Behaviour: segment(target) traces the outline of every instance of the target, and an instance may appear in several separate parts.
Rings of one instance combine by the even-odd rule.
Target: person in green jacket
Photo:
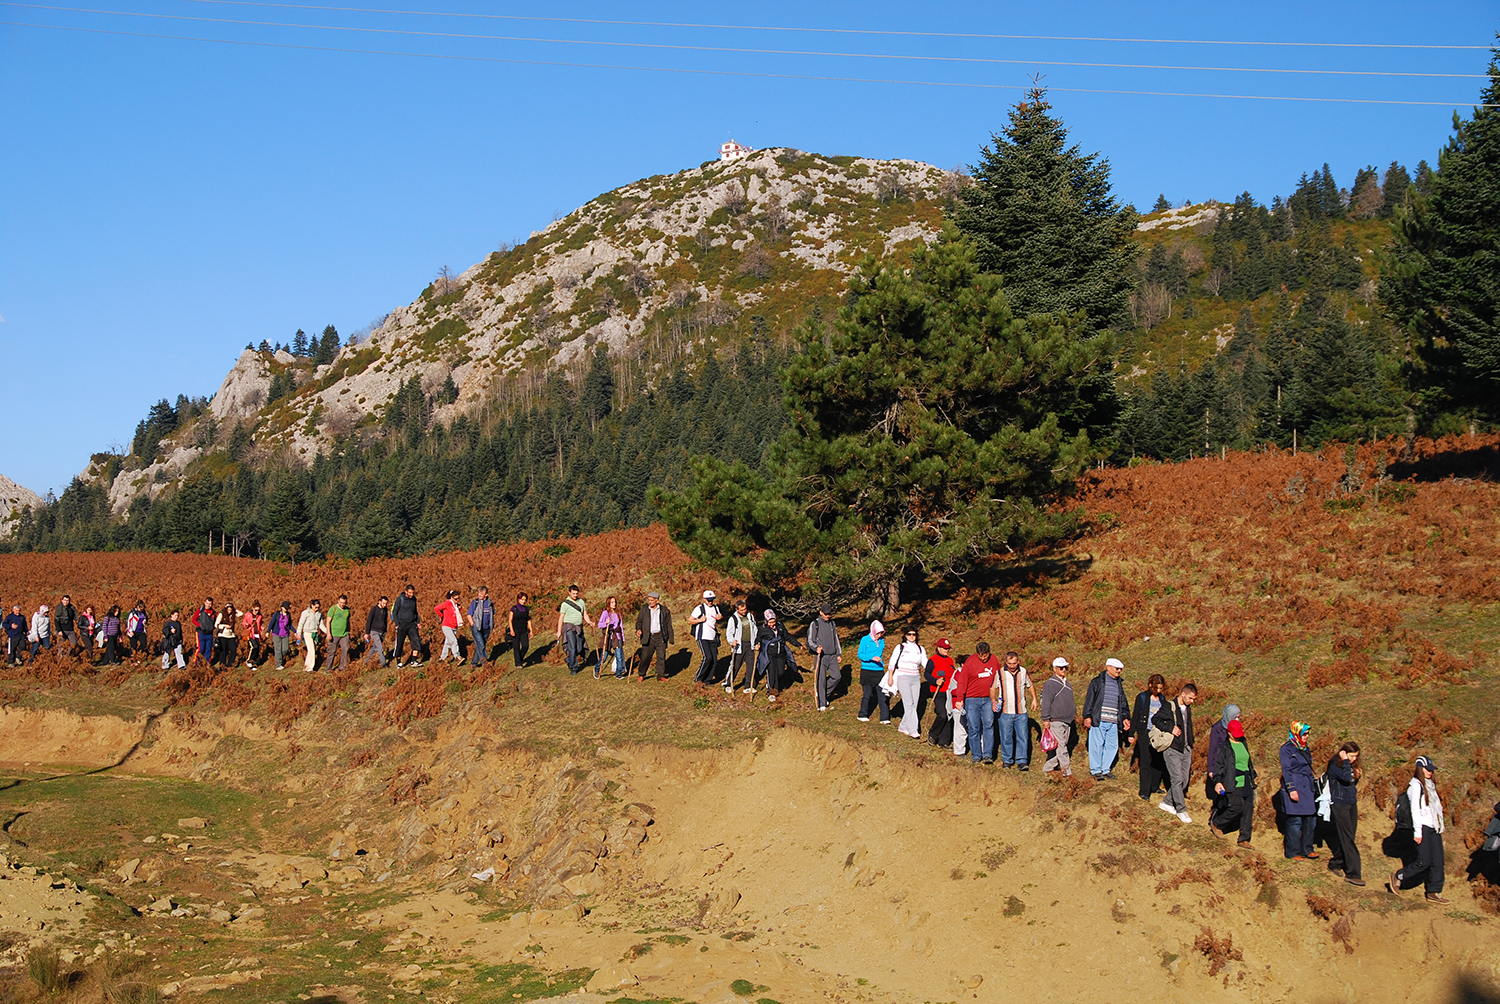
[[[328,611],[325,619],[324,630],[329,639],[328,668],[334,671],[347,669],[350,663],[349,655],[350,639],[349,628],[350,610],[347,595],[340,595]],[[336,668],[332,666],[335,651],[341,660]]]

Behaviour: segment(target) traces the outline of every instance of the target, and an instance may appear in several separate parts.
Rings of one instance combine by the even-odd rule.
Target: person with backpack
[[[656,660],[658,682],[666,681],[666,647],[674,643],[675,639],[670,610],[660,603],[660,594],[654,590],[647,593],[647,603],[639,609],[635,625],[638,644],[641,648],[638,680],[643,682],[647,679],[652,661]]]
[[[614,679],[621,680],[627,676],[623,622],[623,617],[620,613],[617,596],[609,595],[597,623],[601,635],[595,674],[596,679],[601,676],[607,662],[613,664],[612,672]]]
[[[1026,694],[1029,690],[1032,706],[1037,705],[1037,694],[1025,667],[1021,666],[1019,654],[1013,650],[1006,653],[992,689],[992,702],[997,714],[1001,768],[1014,767],[1020,771],[1029,771],[1029,718]]]
[[[365,631],[365,637],[367,648],[364,658],[368,660],[373,656],[381,667],[387,666],[387,662],[384,639],[388,631],[389,619],[389,598],[382,594],[368,612]]]
[[[246,667],[256,672],[263,659],[264,631],[264,619],[259,601],[252,602],[251,608],[242,615],[241,624],[248,646]]]
[[[690,614],[689,623],[700,650],[701,660],[693,682],[701,687],[712,682],[717,673],[719,646],[719,625],[722,615],[716,602],[716,595],[712,589],[703,591],[700,604],[694,607]]]
[[[523,666],[528,656],[530,633],[530,625],[529,594],[523,591],[518,593],[516,601],[508,611],[507,620],[507,632],[512,641],[513,664],[518,669]]]
[[[393,652],[393,660],[398,668],[405,666],[419,666],[423,664],[419,613],[415,587],[408,583],[393,604],[391,616],[396,628],[396,636]],[[412,651],[410,659],[403,665],[402,656],[405,645],[409,639]]]
[[[950,701],[949,687],[951,678],[958,670],[951,654],[952,643],[945,637],[935,642],[935,650],[927,665],[926,675],[929,686],[929,699],[934,709],[934,720],[929,732],[928,740],[931,745],[947,748],[953,741],[954,717]]]
[[[495,607],[490,599],[487,586],[480,586],[468,609],[468,619],[475,651],[471,660],[472,666],[476,668],[489,662],[488,641],[495,623]]]
[[[1284,843],[1284,857],[1293,860],[1314,860],[1320,856],[1314,848],[1314,836],[1316,821],[1316,787],[1313,774],[1311,754],[1308,748],[1309,724],[1299,721],[1291,723],[1287,739],[1280,748],[1282,812],[1285,818]]]
[[[132,655],[145,655],[149,649],[149,643],[147,633],[149,617],[143,600],[138,599],[127,616],[126,623],[126,630],[130,643],[130,648]]]
[[[583,628],[587,615],[586,602],[582,599],[580,587],[575,584],[569,586],[567,595],[559,605],[555,637],[562,646],[569,675],[575,675],[582,671],[581,660],[585,654],[586,644]]]
[[[1434,780],[1436,765],[1427,755],[1420,755],[1414,761],[1414,775],[1403,795],[1406,801],[1405,814],[1398,800],[1397,823],[1408,822],[1417,850],[1416,861],[1397,870],[1391,876],[1388,886],[1393,894],[1400,895],[1405,884],[1420,879],[1424,881],[1426,901],[1446,906],[1450,901],[1441,894],[1445,883],[1445,861],[1443,841],[1444,826],[1442,805]]]
[[[784,680],[784,672],[789,659],[788,639],[785,629],[780,623],[774,610],[768,608],[764,615],[764,625],[757,636],[757,670],[765,675],[768,703],[775,703],[780,696]]]
[[[34,662],[42,648],[50,651],[52,643],[52,623],[48,605],[42,603],[30,618],[28,637],[30,643],[29,654],[29,660]]]
[[[326,614],[324,627],[328,642],[327,667],[334,672],[346,670],[350,662],[350,626],[351,612],[347,595],[340,594]],[[339,658],[337,666],[333,665],[336,652]]]
[[[1257,775],[1241,721],[1237,717],[1227,723],[1225,739],[1216,750],[1216,761],[1211,767],[1215,779],[1214,790],[1218,797],[1210,811],[1209,829],[1216,837],[1238,828],[1238,846],[1247,848],[1251,846],[1256,780]]]
[[[272,615],[269,627],[272,645],[275,670],[284,670],[291,646],[291,642],[294,631],[294,621],[289,600],[284,600]]]
[[[922,676],[929,660],[927,651],[919,644],[919,632],[915,627],[906,629],[902,641],[897,645],[888,662],[889,683],[901,697],[903,716],[897,730],[902,734],[920,740],[919,699]]]
[[[881,725],[890,724],[889,695],[878,687],[885,673],[883,656],[885,628],[880,620],[872,620],[868,634],[861,639],[857,653],[860,664],[860,682],[862,689],[862,698],[856,720],[867,723],[878,702]]]
[[[214,637],[217,612],[213,607],[213,597],[207,597],[201,606],[194,611],[191,620],[196,636],[197,646],[193,660],[196,664],[200,659],[205,666],[211,666],[214,652]]]
[[[1326,773],[1332,822],[1335,830],[1335,839],[1331,842],[1330,871],[1343,873],[1346,883],[1363,888],[1361,856],[1356,841],[1358,817],[1357,785],[1362,776],[1359,745],[1351,740],[1343,744],[1329,761]]]
[[[310,601],[308,606],[299,615],[296,633],[305,649],[304,671],[310,673],[316,668],[318,634],[327,632],[322,615],[320,601],[315,598]]]
[[[1118,755],[1122,730],[1128,731],[1131,725],[1130,708],[1121,676],[1124,666],[1118,658],[1108,658],[1104,669],[1089,683],[1083,706],[1083,727],[1088,730],[1088,753],[1090,773],[1095,780],[1114,779],[1113,766]]]
[[[104,657],[100,665],[115,665],[119,663],[119,646],[122,629],[121,612],[119,604],[111,605],[101,621],[101,632],[104,639],[103,643]]]
[[[827,712],[830,707],[832,694],[842,679],[841,657],[842,649],[836,625],[832,619],[833,607],[829,602],[820,603],[818,615],[809,625],[806,645],[813,658],[815,702],[818,712]]]
[[[1176,699],[1164,706],[1153,718],[1151,723],[1158,731],[1170,734],[1172,738],[1162,751],[1169,779],[1167,797],[1157,805],[1161,810],[1177,816],[1182,823],[1190,824],[1192,820],[1185,807],[1185,796],[1190,777],[1195,735],[1192,707],[1197,697],[1197,688],[1193,682],[1184,683]]]
[[[725,639],[730,648],[730,666],[722,684],[727,692],[733,694],[740,669],[744,666],[744,682],[747,693],[754,693],[755,676],[754,663],[751,657],[756,648],[757,636],[757,624],[755,616],[748,611],[747,601],[741,598],[736,601],[733,614],[726,620]]]
[[[181,620],[181,612],[175,608],[163,623],[161,647],[161,667],[164,672],[171,667],[171,661],[175,657],[177,669],[185,669],[187,664],[184,655],[184,638]]]
[[[1044,683],[1039,704],[1039,714],[1043,731],[1042,748],[1049,753],[1043,765],[1043,774],[1058,770],[1063,776],[1072,777],[1071,762],[1068,745],[1077,710],[1074,692],[1067,677],[1071,665],[1066,658],[1059,656],[1053,660],[1053,675]]]
[[[1148,677],[1146,689],[1136,695],[1132,714],[1133,752],[1139,777],[1139,797],[1147,802],[1162,789],[1167,776],[1165,762],[1160,751],[1156,750],[1149,741],[1149,727],[1151,720],[1166,701],[1164,695],[1166,680],[1160,673],[1154,673]]]
[[[1000,663],[992,654],[988,641],[979,641],[975,647],[975,654],[970,655],[960,666],[954,677],[953,706],[963,712],[971,760],[975,764],[991,764],[995,761],[994,738],[994,703],[992,695]]]
[[[54,628],[59,637],[71,645],[70,655],[76,659],[83,647],[78,632],[78,614],[69,595],[63,595],[58,603],[54,612]]]

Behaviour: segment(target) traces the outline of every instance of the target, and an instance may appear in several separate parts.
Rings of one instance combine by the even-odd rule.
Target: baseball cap
[[[942,649],[952,649],[952,644],[950,640],[946,638],[941,638],[935,643],[935,647]]]
[[[710,590],[704,590],[702,595],[703,599],[711,600],[717,598],[713,590],[709,589]]]
[[[819,609],[820,613],[831,615],[833,614],[833,606],[829,603],[825,602],[819,605]]]
[[[1069,666],[1069,662],[1063,657],[1059,656],[1053,660],[1052,664],[1054,668],[1065,668]]]
[[[1122,669],[1124,668],[1122,661],[1115,658],[1110,658],[1106,660],[1105,666]]]
[[[1436,764],[1426,755],[1421,755],[1416,758],[1415,763],[1418,766],[1434,772],[1437,770]]]
[[[1238,719],[1231,719],[1226,727],[1228,734],[1235,738],[1243,738],[1244,734],[1244,730],[1242,722]]]

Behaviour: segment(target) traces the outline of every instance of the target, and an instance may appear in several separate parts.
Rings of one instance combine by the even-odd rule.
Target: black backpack
[[[1408,791],[1402,791],[1395,801],[1394,821],[1397,830],[1414,830],[1414,824],[1410,800]]]

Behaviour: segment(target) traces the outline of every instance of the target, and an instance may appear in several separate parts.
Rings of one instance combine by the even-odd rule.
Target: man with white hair
[[[1124,663],[1113,657],[1106,660],[1105,667],[1089,684],[1083,706],[1083,725],[1088,731],[1087,739],[1090,773],[1096,779],[1114,779],[1113,766],[1118,753],[1122,731],[1128,731],[1131,725],[1130,707],[1121,678]]]
[[[693,682],[704,686],[715,679],[719,652],[719,622],[722,616],[716,601],[716,593],[711,589],[703,590],[701,602],[690,612],[689,623],[701,654],[701,661]]]

